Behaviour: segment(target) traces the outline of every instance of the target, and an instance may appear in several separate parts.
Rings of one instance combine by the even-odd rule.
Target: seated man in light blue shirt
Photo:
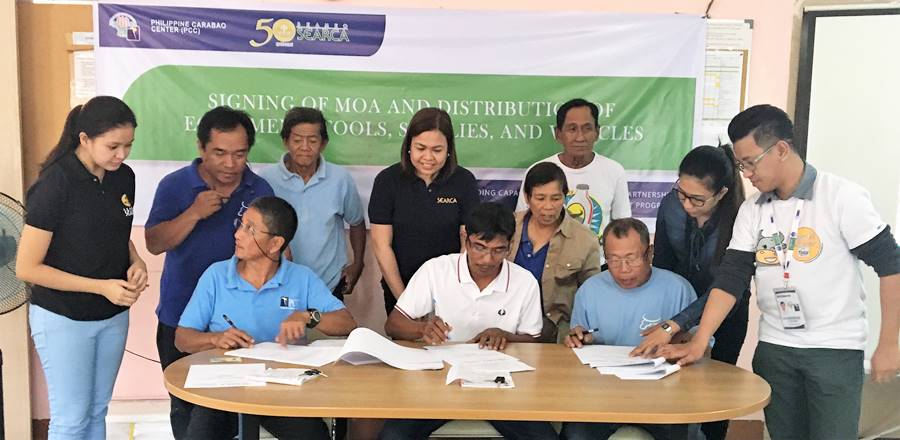
[[[235,255],[230,259],[212,264],[203,274],[180,320],[175,335],[175,344],[181,352],[193,353],[215,348],[226,349],[249,347],[258,342],[276,341],[284,345],[303,341],[306,328],[316,328],[326,335],[346,335],[356,327],[355,321],[340,301],[333,297],[327,287],[310,269],[286,260],[281,255],[297,229],[297,217],[292,207],[283,199],[269,196],[255,199],[244,213],[235,234]],[[237,414],[196,406],[191,413],[186,436],[191,439],[231,439],[238,433]],[[328,439],[327,428],[320,418],[261,417],[261,425],[279,439]]]
[[[286,112],[280,134],[287,152],[279,162],[262,170],[260,174],[273,188],[275,195],[288,201],[295,209],[299,218],[299,231],[290,244],[291,260],[309,267],[321,278],[338,299],[352,292],[362,272],[366,243],[366,228],[363,209],[355,182],[344,168],[326,161],[322,153],[328,144],[328,133],[326,121],[321,111],[306,107],[295,107]],[[349,224],[349,239],[354,261],[348,264],[344,226]]]
[[[603,248],[609,270],[592,276],[579,288],[575,296],[571,321],[572,331],[565,341],[568,347],[579,347],[585,344],[597,344],[627,346],[637,346],[642,340],[641,332],[659,323],[665,331],[668,327],[664,322],[668,317],[677,314],[696,299],[696,295],[690,283],[675,273],[650,266],[653,253],[647,228],[641,221],[631,218],[612,220],[604,230],[602,237]],[[595,439],[607,439],[622,426],[617,424],[591,423],[568,423],[563,426],[562,438],[569,440]],[[642,429],[646,430],[656,439],[670,439],[670,425],[640,425]]]

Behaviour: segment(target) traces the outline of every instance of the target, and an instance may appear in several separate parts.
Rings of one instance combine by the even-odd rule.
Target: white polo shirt
[[[886,227],[876,211],[866,190],[859,185],[829,173],[819,172],[807,164],[800,184],[790,199],[781,200],[771,193],[756,194],[742,205],[736,219],[730,249],[755,253],[757,300],[760,311],[759,340],[769,343],[798,348],[864,349],[868,327],[866,319],[865,294],[858,258],[849,251],[872,239]],[[784,286],[783,270],[772,247],[789,237],[799,198],[805,200],[801,212],[796,243],[789,247],[793,257],[790,266],[790,284],[797,288],[807,327],[803,330],[787,331],[783,329],[773,288]],[[774,213],[775,227],[770,219]]]
[[[399,312],[411,319],[418,319],[433,312],[451,326],[449,341],[466,342],[487,328],[498,328],[514,334],[526,334],[538,338],[543,327],[539,288],[536,280],[529,271],[504,259],[499,275],[484,289],[480,290],[470,274],[465,254],[450,254],[434,258],[424,263],[411,279],[404,292],[399,298],[395,307]]]

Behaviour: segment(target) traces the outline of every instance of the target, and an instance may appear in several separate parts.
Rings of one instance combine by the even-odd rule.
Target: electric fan
[[[0,315],[13,311],[24,304],[28,299],[28,288],[24,282],[16,278],[15,271],[15,261],[19,240],[22,232],[24,220],[24,207],[17,201],[4,193],[0,192]],[[5,428],[3,412],[4,408],[3,401],[2,350],[0,350],[0,438],[4,437]]]

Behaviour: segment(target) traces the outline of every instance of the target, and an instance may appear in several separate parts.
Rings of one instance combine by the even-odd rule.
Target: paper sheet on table
[[[261,375],[255,375],[249,376],[249,379],[256,380],[260,380],[264,382],[298,386],[308,381],[320,376],[320,374],[306,375],[307,369],[289,368],[269,368]]]
[[[425,346],[426,349],[437,354],[443,360],[452,366],[463,365],[482,370],[516,372],[531,371],[535,370],[535,368],[510,355],[495,350],[483,349],[479,348],[477,344],[446,344],[437,346]]]
[[[493,370],[485,370],[477,368],[473,368],[467,365],[452,365],[448,372],[445,385],[449,385],[459,379],[461,387],[476,388],[514,388],[515,386],[509,371]],[[498,382],[496,377],[503,377],[503,382]]]
[[[301,365],[319,367],[334,362],[339,358],[340,347],[304,346],[289,345],[283,348],[279,343],[270,342],[255,344],[252,348],[244,348],[230,351],[225,353],[226,355],[235,356]]]
[[[355,364],[361,361],[365,362],[373,358],[399,369],[412,370],[443,369],[443,361],[434,353],[421,349],[401,346],[389,340],[377,333],[369,329],[361,327],[352,331],[349,335],[339,354],[339,359]]]
[[[648,359],[640,357],[633,357],[628,354],[635,348],[627,346],[587,345],[580,348],[573,348],[573,351],[583,364],[588,364],[592,367],[609,366],[621,366],[647,364],[661,365],[666,360],[663,358],[658,358]]]
[[[225,364],[191,365],[185,381],[184,388],[210,388],[231,387],[254,386],[265,386],[265,381],[249,379],[250,376],[265,374],[265,364],[260,363],[256,364]]]
[[[620,379],[625,380],[656,380],[661,379],[680,370],[680,366],[676,364],[672,364],[665,362],[663,364],[657,365],[650,364],[642,365],[623,366],[611,367],[600,367],[596,369],[602,374],[609,374],[614,375]]]

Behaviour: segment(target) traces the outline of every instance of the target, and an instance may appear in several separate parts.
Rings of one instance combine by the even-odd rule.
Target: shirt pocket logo
[[[456,204],[458,203],[457,198],[453,197],[437,197],[436,201],[438,205],[439,204]]]
[[[122,194],[121,199],[120,199],[123,206],[123,210],[125,217],[129,217],[133,216],[133,208],[131,203],[127,195],[128,194]]]

